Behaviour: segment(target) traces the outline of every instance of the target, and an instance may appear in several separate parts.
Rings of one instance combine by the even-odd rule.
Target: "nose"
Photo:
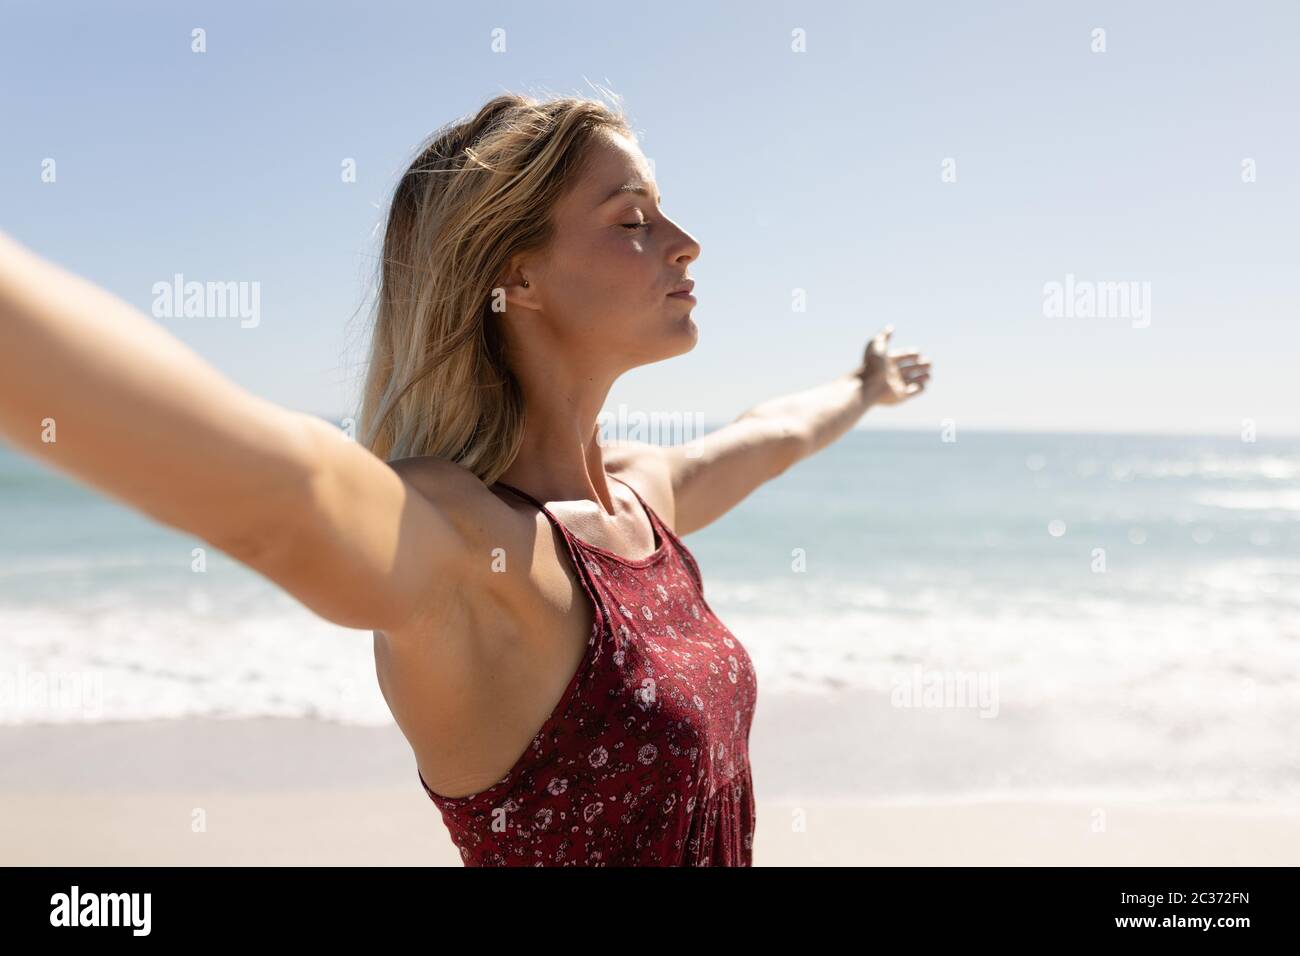
[[[680,235],[678,241],[672,245],[674,262],[681,263],[688,263],[697,259],[702,251],[700,243],[690,234],[674,223],[674,227]]]

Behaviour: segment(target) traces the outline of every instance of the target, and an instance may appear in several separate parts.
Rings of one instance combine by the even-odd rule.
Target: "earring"
[[[528,288],[529,284],[528,280],[525,279],[522,284],[524,288]]]

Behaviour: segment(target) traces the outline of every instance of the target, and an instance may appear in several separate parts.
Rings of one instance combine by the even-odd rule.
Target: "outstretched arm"
[[[275,581],[317,613],[343,626],[382,630],[398,628],[418,610],[432,578],[459,559],[465,547],[460,530],[427,495],[415,491],[393,469],[324,421],[277,406],[237,387],[145,315],[104,290],[44,260],[0,232],[0,436],[23,451],[167,525],[198,536]],[[453,495],[456,478],[450,472],[445,482]]]
[[[871,340],[859,367],[829,382],[807,390],[765,401],[744,412],[733,422],[690,444],[663,448],[674,496],[676,533],[684,535],[716,520],[765,482],[784,472],[794,463],[822,449],[849,430],[871,406],[897,404],[922,392],[929,377],[930,365],[914,350],[890,354],[887,347],[894,327],[890,325]]]

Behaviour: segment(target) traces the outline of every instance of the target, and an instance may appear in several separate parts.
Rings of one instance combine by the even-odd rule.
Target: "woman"
[[[631,368],[688,352],[697,340],[689,273],[701,246],[664,213],[646,160],[621,114],[598,101],[500,96],[430,139],[398,184],[388,219],[374,337],[357,443],[316,417],[285,410],[239,389],[133,308],[0,236],[0,433],[17,447],[168,525],[199,536],[276,583],[316,613],[345,627],[372,630],[380,686],[416,757],[416,771],[468,865],[749,865],[755,811],[746,745],[757,692],[749,656],[707,605],[697,564],[679,538],[720,517],[758,486],[847,431],[871,404],[895,404],[923,390],[930,367],[914,352],[887,354],[890,327],[872,340],[860,366],[824,386],[761,404],[687,447],[599,443],[596,419],[614,380]]]

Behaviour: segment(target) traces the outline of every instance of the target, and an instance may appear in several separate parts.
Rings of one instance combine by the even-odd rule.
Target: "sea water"
[[[1300,796],[1300,439],[962,432],[954,442],[935,431],[855,430],[757,490],[722,518],[685,538],[704,571],[705,598],[751,653],[759,676],[759,710],[778,695],[866,695],[897,716],[908,709],[965,707],[1006,754],[1035,752],[1036,781],[1076,787],[1110,781],[1224,797]],[[255,716],[313,717],[369,726],[392,722],[375,680],[371,633],[324,623],[278,588],[201,541],[158,524],[9,449],[0,449],[0,724]],[[908,748],[907,721],[888,723],[903,739],[871,740],[869,713],[845,746]],[[941,766],[946,745],[931,735],[923,740]],[[930,789],[960,790],[955,772]]]

